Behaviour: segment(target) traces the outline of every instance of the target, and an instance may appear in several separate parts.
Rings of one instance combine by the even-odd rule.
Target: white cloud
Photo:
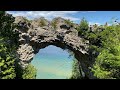
[[[89,12],[98,12],[96,11],[86,11]]]
[[[100,23],[94,22],[89,22],[89,25],[95,25],[93,24],[102,25]]]
[[[7,12],[14,15],[12,16],[23,16],[28,18],[29,19],[39,18],[40,17],[44,17],[49,20],[53,19],[55,17],[61,17],[67,19],[71,19],[69,20],[76,21],[81,19],[71,16],[74,14],[78,13],[80,11],[9,11]]]
[[[80,11],[83,13],[89,13],[90,12],[91,13],[98,12],[96,11]]]

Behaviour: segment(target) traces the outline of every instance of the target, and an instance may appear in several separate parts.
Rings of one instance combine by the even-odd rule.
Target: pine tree
[[[94,74],[97,78],[104,79],[119,79],[120,77],[120,26],[116,26],[118,25],[114,26],[108,26],[103,32],[99,33],[101,37],[102,45],[102,46],[98,48],[102,48],[100,49],[98,57],[97,57],[94,66],[93,64],[93,69],[91,70],[95,73]]]
[[[86,19],[84,18],[82,18],[82,19],[79,26],[77,30],[78,30],[79,36],[86,36],[87,33],[89,28],[89,25]]]

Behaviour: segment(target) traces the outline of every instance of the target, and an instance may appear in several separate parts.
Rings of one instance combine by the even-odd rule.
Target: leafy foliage
[[[41,19],[40,22],[40,26],[42,27],[46,25],[44,19]]]
[[[87,20],[84,19],[86,18],[82,18],[82,19],[78,28],[77,28],[79,36],[84,36],[82,37],[86,36],[87,32],[89,28]]]
[[[51,24],[55,30],[57,27],[57,20],[55,20],[51,22]]]
[[[79,65],[79,64],[78,60],[74,59],[76,60],[73,60],[72,71],[72,77],[71,75],[70,79],[81,79],[82,77],[82,71]]]
[[[74,24],[72,20],[71,22],[68,18],[68,20],[65,20],[65,23],[71,26],[75,25]]]
[[[89,49],[91,57],[94,56],[95,60],[95,62],[91,70],[94,74],[94,76],[95,76],[100,79],[119,79],[120,77],[120,25],[118,25],[114,24],[110,26],[106,25],[103,26],[103,25],[98,26],[94,25],[94,27],[95,27],[93,31],[91,31],[89,30],[87,21],[84,19],[82,19],[80,24],[78,28],[79,36],[81,36],[85,39],[89,40],[90,44],[89,42],[90,47]],[[97,54],[95,55],[93,55],[93,52],[97,52]]]
[[[13,23],[15,18],[13,17],[11,16],[13,15],[8,14],[4,11],[0,11],[0,78],[3,79],[14,79],[16,77],[15,68],[15,60],[16,60],[15,55],[15,51],[17,48],[18,44],[17,40],[18,42],[18,33],[14,32],[15,25]]]
[[[93,71],[95,76],[98,78],[107,79],[112,78],[116,79],[118,78],[119,80],[120,76],[120,26],[114,25],[112,26],[108,26],[105,30],[100,33],[99,33],[101,44],[100,48],[99,46],[100,49],[98,57],[97,57],[94,65],[92,71]]]
[[[35,67],[30,64],[24,69],[22,77],[24,79],[35,79],[36,78],[36,74],[37,70],[36,71]]]
[[[11,53],[7,52],[7,48],[5,47],[4,43],[0,43],[0,78],[3,79],[11,79],[15,78],[16,74],[15,76],[15,70],[14,63],[15,65],[14,61],[14,57],[9,54]],[[4,42],[2,40],[4,39],[0,39],[0,42]]]

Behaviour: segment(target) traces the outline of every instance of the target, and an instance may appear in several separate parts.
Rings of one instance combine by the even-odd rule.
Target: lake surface
[[[31,63],[33,64],[31,65],[34,65],[37,70],[37,75],[36,79],[65,79],[70,77],[72,73],[72,66],[73,58],[75,57],[71,56],[70,55],[67,51],[55,46],[51,45],[49,45],[49,46],[43,49],[40,49],[39,51],[34,57]]]

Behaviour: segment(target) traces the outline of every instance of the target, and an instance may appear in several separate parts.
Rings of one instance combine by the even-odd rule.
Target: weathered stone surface
[[[80,61],[82,68],[86,75],[90,78],[92,78],[92,76],[89,69],[89,65],[90,67],[91,65],[90,61],[88,57],[88,52],[89,42],[86,40],[81,39],[83,38],[78,37],[78,33],[76,29],[73,27],[69,27],[69,29],[65,28],[60,28],[61,25],[65,26],[66,25],[63,18],[56,18],[58,22],[57,25],[58,28],[55,30],[54,31],[52,27],[50,23],[51,22],[45,21],[46,25],[45,27],[40,27],[39,25],[40,19],[38,20],[34,20],[30,22],[31,27],[26,28],[26,32],[22,32],[19,36],[20,38],[19,40],[21,44],[17,52],[18,52],[19,56],[19,63],[23,68],[30,63],[32,59],[34,56],[34,54],[38,53],[39,49],[44,48],[49,45],[54,45],[59,47],[68,49],[74,52],[75,56],[76,59]],[[16,19],[14,20],[19,20],[14,22],[17,24],[19,24],[20,21],[24,21],[23,17],[16,17]],[[54,18],[53,20],[55,20]],[[19,30],[21,31],[21,29]]]
[[[33,59],[34,54],[33,51],[34,51],[32,47],[33,46],[31,46],[27,44],[22,44],[24,45],[20,45],[20,47],[17,52],[18,52],[19,56],[20,55],[19,59],[24,62],[24,61],[28,62],[32,57]]]
[[[19,28],[20,33],[27,32],[26,29],[27,31],[30,26],[30,24],[25,17],[19,16],[18,15],[15,19],[15,22],[13,23],[17,23],[17,24]]]

